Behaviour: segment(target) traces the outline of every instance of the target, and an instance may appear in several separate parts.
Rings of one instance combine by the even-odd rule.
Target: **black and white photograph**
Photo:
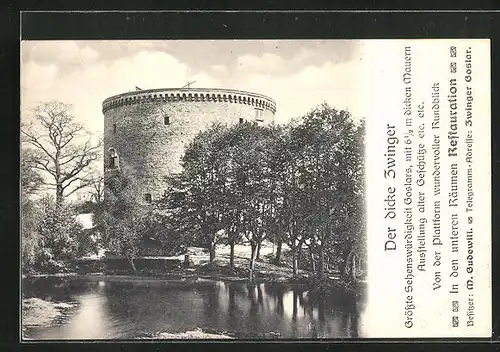
[[[21,41],[20,172],[21,244],[20,325],[22,341],[156,341],[175,340],[304,341],[403,338],[488,338],[492,336],[491,151],[491,43],[489,39],[334,39],[33,40]]]
[[[364,101],[362,40],[63,40],[21,42],[21,254],[22,284],[21,324],[23,341],[58,340],[283,339],[325,339],[365,337],[363,327],[367,280],[367,213],[365,183],[365,119],[369,112]]]

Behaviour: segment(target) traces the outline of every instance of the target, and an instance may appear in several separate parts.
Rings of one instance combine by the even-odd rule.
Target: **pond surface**
[[[132,339],[149,336],[157,332],[180,333],[197,329],[210,333],[225,334],[238,338],[251,339],[282,338],[286,339],[309,338],[342,338],[359,337],[360,306],[347,294],[339,291],[320,297],[304,289],[283,284],[264,283],[255,285],[239,282],[208,281],[196,283],[186,287],[160,280],[146,281],[142,280],[124,281],[80,277],[74,278],[52,278],[23,279],[23,298],[37,298],[57,303],[65,303],[72,306],[64,310],[64,314],[48,327],[27,327],[26,335],[31,339],[53,340],[84,339]]]

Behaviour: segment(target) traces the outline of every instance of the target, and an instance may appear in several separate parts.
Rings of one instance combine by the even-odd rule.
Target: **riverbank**
[[[65,311],[73,307],[71,304],[60,302],[53,302],[36,298],[23,299],[22,306],[22,337],[25,341],[31,339],[27,331],[31,328],[44,328],[52,326],[59,319],[64,316]],[[178,333],[162,332],[153,333],[143,337],[138,337],[138,339],[154,340],[171,339],[234,339],[234,337],[224,334],[204,331],[198,327],[192,330]]]
[[[247,268],[237,267],[233,269],[228,266],[222,265],[216,261],[213,265],[204,265],[192,268],[179,269],[167,272],[157,271],[152,271],[123,274],[111,273],[96,273],[80,274],[76,273],[56,274],[39,274],[26,277],[33,279],[55,277],[53,278],[84,279],[88,281],[133,282],[147,285],[154,284],[166,284],[170,287],[177,287],[188,288],[192,286],[212,285],[214,281],[250,283],[255,284],[267,283],[291,285],[316,293],[328,292],[334,290],[342,290],[357,297],[361,295],[364,290],[366,282],[360,281],[344,281],[337,275],[331,273],[320,279],[307,272],[301,271],[298,276],[294,278],[293,273],[281,268],[270,270],[268,266],[264,269],[256,269],[254,273],[254,280],[250,282]]]
[[[63,302],[55,302],[39,299],[41,298],[30,298],[22,300],[22,335],[24,339],[30,339],[26,334],[27,329],[35,327],[37,328],[50,326],[59,319],[62,318],[67,310],[72,308],[73,305]]]
[[[151,281],[164,280],[173,285],[189,285],[195,283],[199,284],[206,280],[212,280],[248,282],[250,274],[249,269],[249,262],[250,250],[248,246],[242,245],[236,245],[234,253],[234,266],[230,268],[230,255],[228,246],[217,247],[216,258],[210,265],[208,255],[203,249],[191,247],[188,250],[191,265],[187,268],[180,265],[176,267],[166,268],[160,266],[151,268],[142,268],[134,273],[129,266],[107,268],[96,272],[75,272],[56,274],[34,274],[28,276],[33,278],[42,277],[84,277],[90,280],[128,281],[141,281],[146,282]],[[286,260],[278,265],[273,262],[274,252],[270,246],[262,246],[261,251],[261,259],[256,261],[253,279],[253,283],[262,283],[266,282],[291,284],[308,286],[311,290],[328,290],[334,287],[343,289],[353,293],[361,291],[365,283],[361,280],[352,280],[346,281],[342,279],[338,272],[327,271],[321,281],[310,272],[302,269],[298,269],[298,275],[294,277],[292,268],[285,264]],[[182,263],[183,256],[165,258],[171,261],[176,258]],[[285,246],[282,257],[286,257],[287,250]],[[160,261],[162,258],[153,258]]]

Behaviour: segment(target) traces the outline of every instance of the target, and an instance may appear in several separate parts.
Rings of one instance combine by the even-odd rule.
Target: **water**
[[[156,332],[180,333],[197,329],[212,333],[221,333],[240,338],[284,338],[288,339],[307,338],[341,338],[358,337],[361,304],[356,304],[352,297],[342,292],[333,292],[327,296],[320,297],[302,288],[281,284],[265,283],[251,286],[245,283],[236,282],[208,281],[186,287],[164,281],[124,281],[84,278],[44,278],[23,280],[23,293],[25,298],[36,297],[47,301],[68,303],[71,307],[64,310],[64,315],[47,327],[27,327],[27,336],[31,339],[51,340],[82,339],[133,339],[148,336]]]

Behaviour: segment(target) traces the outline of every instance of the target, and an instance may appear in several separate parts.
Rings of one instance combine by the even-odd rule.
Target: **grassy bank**
[[[38,327],[46,327],[50,326],[63,316],[66,310],[71,309],[74,305],[62,302],[55,302],[44,300],[37,298],[30,298],[22,300],[22,335],[24,339],[30,339],[26,334],[27,328]]]
[[[182,265],[184,254],[177,257],[150,257],[157,261],[167,260],[170,262],[177,261],[178,265],[170,268],[163,268],[157,265],[151,268],[143,267],[134,273],[125,259],[122,266],[108,267],[104,270],[88,271],[80,274],[90,278],[116,280],[122,281],[131,280],[168,280],[174,283],[184,284],[199,283],[201,279],[215,279],[225,281],[247,281],[250,275],[249,268],[250,246],[236,245],[234,253],[234,267],[230,268],[230,250],[228,246],[221,246],[217,248],[216,257],[213,263],[209,264],[209,255],[204,249],[191,247],[188,250],[191,264],[188,268]],[[321,281],[315,278],[310,271],[299,269],[298,274],[295,278],[292,269],[288,263],[289,255],[287,248],[283,248],[282,262],[278,266],[273,260],[273,247],[268,245],[261,248],[261,259],[255,262],[254,280],[256,283],[265,282],[278,282],[309,286],[317,290],[329,290],[333,287],[343,288],[349,291],[358,292],[362,283],[358,281],[343,281],[339,274],[333,271],[327,271]],[[75,275],[75,273],[62,273],[53,276],[68,276]],[[33,275],[33,277],[48,276],[43,274]]]

